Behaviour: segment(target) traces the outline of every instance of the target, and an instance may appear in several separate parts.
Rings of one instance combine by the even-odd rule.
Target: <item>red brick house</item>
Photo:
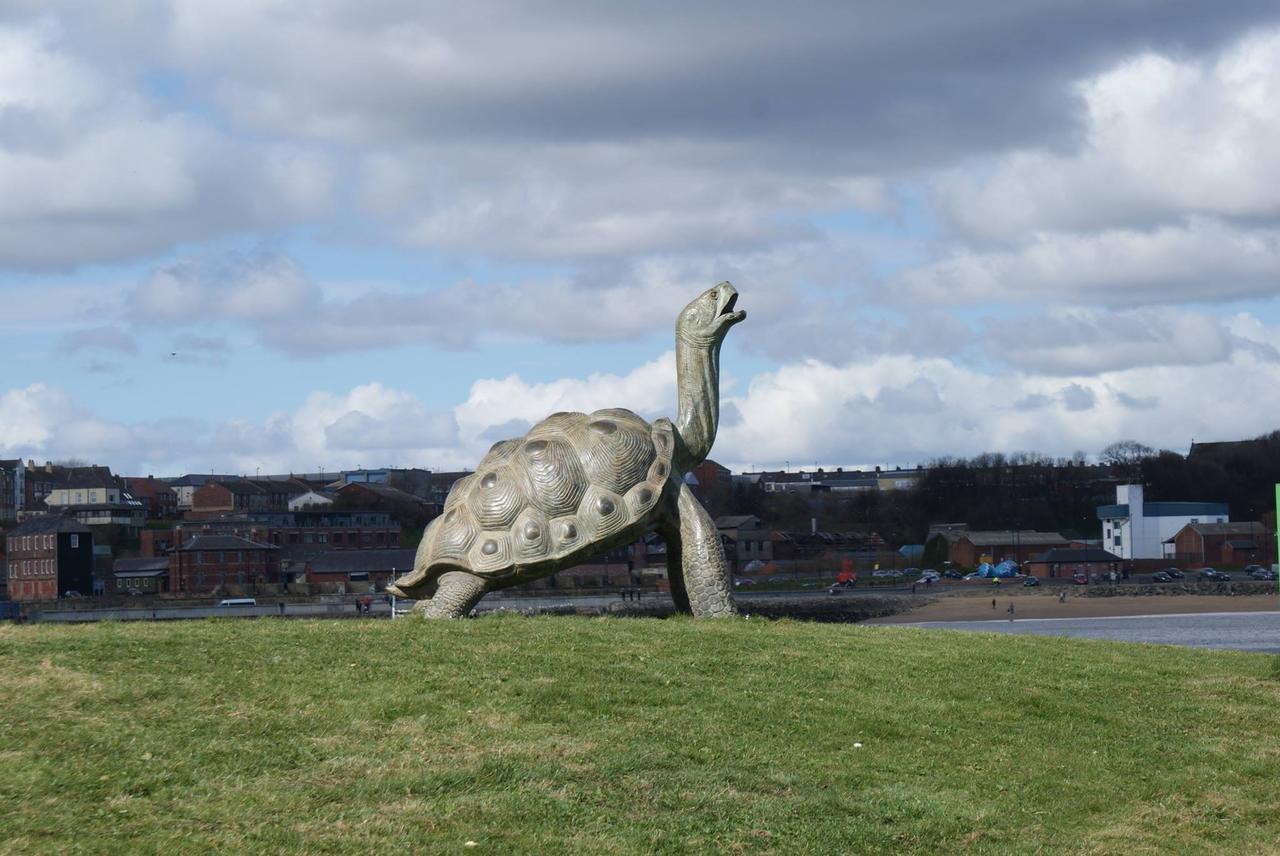
[[[280,586],[280,547],[232,535],[200,533],[184,540],[170,555],[169,576],[171,591],[183,593],[211,593],[216,590],[227,591],[234,587],[239,590],[256,591],[261,586]]]
[[[1181,563],[1208,565],[1219,563],[1232,565],[1253,563],[1270,564],[1274,559],[1274,541],[1261,522],[1247,522],[1215,523],[1189,523],[1164,543],[1173,543],[1174,558]]]
[[[88,527],[67,515],[44,515],[29,518],[7,534],[5,556],[9,600],[18,601],[52,600],[63,596],[71,590],[85,597],[93,592],[93,534]]]

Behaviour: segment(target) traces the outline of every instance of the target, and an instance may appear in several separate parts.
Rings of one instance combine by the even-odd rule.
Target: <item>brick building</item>
[[[113,591],[119,593],[142,594],[154,594],[168,591],[168,558],[132,558],[115,561],[113,571]]]
[[[42,466],[37,466],[34,461],[29,459],[25,466],[23,490],[23,510],[30,514],[44,513],[47,508],[45,498],[65,481],[65,469],[47,462]]]
[[[125,478],[124,480],[130,493],[145,505],[147,520],[162,520],[173,519],[177,514],[177,492],[163,481],[150,476],[144,478]]]
[[[1046,551],[1023,564],[1022,571],[1029,575],[1045,578],[1068,578],[1081,574],[1091,578],[1097,576],[1107,576],[1112,572],[1121,573],[1124,560],[1120,556],[1100,548],[1057,548]]]
[[[172,591],[183,593],[211,593],[216,590],[229,591],[232,587],[253,592],[264,586],[278,587],[281,583],[279,547],[233,535],[200,533],[182,541],[169,556],[169,583]]]
[[[389,581],[412,570],[417,550],[409,549],[376,549],[372,550],[355,550],[331,551],[320,554],[307,563],[306,577],[308,582],[326,585],[335,588],[340,586],[349,592],[362,591],[379,591],[385,588]]]
[[[998,530],[994,531],[951,531],[942,533],[949,543],[949,562],[961,567],[974,568],[984,560],[996,563],[1008,559],[1021,563],[1048,550],[1071,547],[1073,542],[1057,533],[1029,530]]]
[[[237,478],[211,481],[194,490],[192,498],[191,516],[209,516],[228,513],[279,511],[287,510],[290,497],[310,489],[306,484],[299,481]]]
[[[1172,544],[1174,559],[1181,563],[1202,565],[1258,563],[1269,564],[1274,560],[1275,553],[1273,537],[1259,521],[1230,523],[1191,523],[1184,526],[1168,542]]]
[[[70,517],[61,515],[45,515],[29,518],[7,534],[5,555],[9,599],[16,601],[50,600],[65,596],[68,591],[87,596],[93,591],[93,537],[90,528]]]

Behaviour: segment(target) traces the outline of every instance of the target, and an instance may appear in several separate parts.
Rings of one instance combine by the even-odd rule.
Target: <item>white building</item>
[[[1097,515],[1102,522],[1102,547],[1126,560],[1172,558],[1172,545],[1163,544],[1186,525],[1192,523],[1229,523],[1228,506],[1223,503],[1191,502],[1144,502],[1142,485],[1117,485],[1115,505],[1097,507]]]

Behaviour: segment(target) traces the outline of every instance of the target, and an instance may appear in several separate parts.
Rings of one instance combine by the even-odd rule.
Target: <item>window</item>
[[[79,538],[77,533],[71,533],[69,537],[69,547],[73,549],[79,549]]]
[[[1118,547],[1122,545],[1122,537],[1120,533],[1115,533],[1113,541],[1114,545]]]

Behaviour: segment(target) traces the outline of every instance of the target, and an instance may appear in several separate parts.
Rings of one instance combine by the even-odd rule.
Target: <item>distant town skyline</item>
[[[750,317],[730,334],[723,356],[722,423],[712,458],[734,470],[922,464],[938,456],[1029,450],[1063,458],[1127,438],[1183,453],[1195,441],[1246,439],[1275,429],[1280,405],[1280,10],[1272,3],[973,3],[921,12],[899,3],[807,3],[774,8],[708,3],[676,6],[328,4],[306,12],[272,4],[145,0],[131,5],[21,4],[0,13],[0,459],[85,460],[128,475],[313,471],[398,466],[452,471],[474,466],[489,446],[557,410],[626,406],[648,417],[675,414],[674,316],[692,295],[729,278]]]

